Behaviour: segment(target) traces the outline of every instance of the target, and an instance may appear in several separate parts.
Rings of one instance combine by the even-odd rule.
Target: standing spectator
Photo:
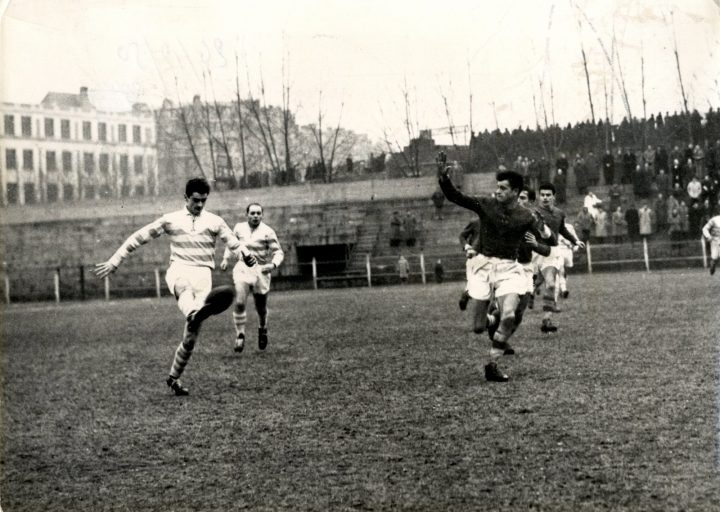
[[[666,230],[667,226],[667,212],[668,214],[667,202],[664,195],[662,193],[658,193],[653,205],[653,210],[655,214],[656,224],[656,232],[660,234],[664,234]]]
[[[627,210],[625,216],[627,227],[627,232],[632,245],[638,239],[640,234],[639,225],[639,212],[636,207],[634,202],[630,206]]]
[[[587,207],[583,206],[582,211],[578,215],[576,220],[576,224],[580,233],[580,237],[583,242],[587,243],[594,229],[595,221],[593,215],[589,212]]]
[[[539,182],[535,188],[535,189],[539,189],[539,185],[542,183],[546,183],[550,180],[550,176],[551,164],[544,156],[540,159],[538,168],[539,172],[538,179],[539,177]]]
[[[671,246],[673,252],[679,254],[682,246],[681,241],[683,237],[681,226],[681,220],[680,213],[678,208],[673,208],[669,214],[668,221],[668,233],[672,243]]]
[[[406,245],[409,247],[413,247],[416,245],[417,235],[417,220],[409,210],[403,220],[403,228],[405,237]]]
[[[718,139],[713,147],[708,150],[707,157],[707,167],[709,171],[716,176],[720,173],[720,139]]]
[[[399,247],[402,240],[402,220],[398,211],[394,211],[391,217],[390,224],[390,243],[389,241],[391,247]]]
[[[654,166],[655,164],[655,149],[650,145],[648,145],[646,149],[642,154],[643,158],[643,164],[647,164],[650,166]]]
[[[614,241],[617,244],[623,243],[627,234],[627,222],[625,218],[625,212],[622,211],[622,206],[618,205],[612,215],[612,222]]]
[[[662,169],[668,169],[669,160],[669,156],[664,146],[659,146],[656,148],[655,159],[655,168],[656,172]]]
[[[614,183],[615,165],[615,161],[611,152],[610,149],[607,149],[602,159],[603,177],[605,185],[611,185]]]
[[[439,220],[443,220],[442,210],[445,202],[445,197],[441,190],[437,188],[431,197],[433,203],[435,207],[435,214],[434,219]]]
[[[693,176],[687,186],[687,193],[691,201],[695,201],[699,200],[702,194],[702,184],[697,177]]]
[[[693,149],[692,157],[694,165],[695,173],[695,177],[701,178],[705,173],[705,154],[703,150],[698,143]]]
[[[690,203],[688,215],[689,219],[689,232],[688,234],[690,239],[695,239],[699,237],[702,225],[702,221],[704,214],[703,202],[700,200],[695,200]]]
[[[565,171],[559,168],[558,167],[557,173],[553,181],[556,191],[556,195],[555,195],[557,203],[564,204],[566,199],[566,189],[567,181]]]
[[[689,209],[685,200],[682,199],[678,208],[680,217],[680,226],[681,234],[683,239],[687,239],[689,235],[689,229],[690,231],[689,222]]]
[[[588,190],[584,198],[583,205],[593,217],[593,218],[597,218],[598,206],[603,202],[590,190]]]
[[[671,162],[672,161],[676,160],[679,162],[684,161],[684,154],[680,149],[678,145],[675,145],[673,149],[671,150],[669,158]]]
[[[605,243],[610,233],[610,223],[611,221],[607,213],[602,205],[597,206],[597,216],[595,219],[595,237],[596,243],[600,244]]]
[[[667,201],[667,214],[668,220],[673,209],[677,209],[678,211],[678,216],[679,214],[679,208],[680,204],[677,197],[675,193],[672,193],[668,196]]]
[[[663,194],[666,198],[668,196],[671,190],[671,183],[670,176],[666,173],[665,168],[659,168],[657,176],[655,177],[655,181],[656,187],[658,192]]]
[[[597,186],[599,182],[600,172],[599,166],[599,162],[597,157],[592,150],[589,151],[585,161],[587,169],[587,180],[589,186]]]
[[[683,178],[683,182],[686,184],[690,182],[693,177],[695,177],[695,167],[692,158],[686,159],[682,169]]]
[[[576,187],[578,194],[583,194],[587,191],[588,183],[588,175],[587,166],[585,161],[578,152],[574,161],[573,165],[573,169],[575,177],[575,181]]]
[[[566,157],[565,153],[561,152],[557,158],[554,170],[562,169],[565,174],[567,174],[569,167],[569,163]],[[548,176],[548,181],[552,181],[553,176]]]
[[[631,148],[626,148],[625,152],[623,155],[623,170],[621,178],[621,184],[626,185],[632,184],[633,180],[634,171],[637,165],[637,161],[634,153],[629,149]]]
[[[621,203],[622,197],[622,187],[618,184],[613,184],[610,188],[609,192],[610,200],[609,209],[614,212]]]
[[[688,161],[692,161],[693,157],[693,153],[694,147],[692,143],[689,143],[683,154],[683,161],[687,162]]]
[[[672,187],[675,187],[675,184],[678,184],[680,188],[685,188],[686,184],[684,182],[683,167],[678,159],[673,159],[670,171]]]
[[[644,237],[648,238],[652,236],[653,232],[654,220],[654,214],[652,210],[648,205],[647,201],[643,201],[642,207],[638,210],[639,222],[639,234]]]
[[[531,158],[528,167],[528,187],[532,190],[537,190],[540,182],[540,163],[533,158]],[[543,158],[542,160],[547,161]]]
[[[435,264],[434,267],[434,271],[435,279],[437,283],[442,283],[444,279],[444,267],[441,259],[438,259]]]
[[[396,266],[399,278],[400,284],[406,284],[408,280],[409,274],[410,269],[408,260],[401,254],[397,262]]]
[[[706,174],[701,183],[702,185],[702,190],[701,197],[704,199],[708,199],[713,207],[717,202],[718,194],[720,187],[720,182],[717,177],[713,174]]]
[[[513,162],[512,169],[513,171],[518,173],[519,174],[523,175],[522,169],[522,165],[523,159],[522,155],[518,155],[517,159]]]

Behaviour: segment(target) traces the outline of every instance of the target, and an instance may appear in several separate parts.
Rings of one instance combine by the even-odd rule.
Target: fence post
[[[426,285],[425,265],[424,254],[422,251],[420,254],[420,263],[422,278],[422,283]]]
[[[647,241],[647,236],[643,236],[643,250],[645,263],[646,271],[650,272],[649,257]]]
[[[587,261],[588,273],[592,275],[592,263],[591,248],[591,244],[589,240],[586,243],[586,251]]]
[[[317,277],[317,266],[316,259],[314,256],[312,259],[312,271],[313,285],[315,290],[319,289],[318,288]]]
[[[85,272],[84,265],[80,265],[79,268],[79,278],[80,292],[80,296],[81,300],[85,300],[86,296],[85,287]]]
[[[58,268],[57,267],[53,275],[54,290],[55,302],[58,303],[60,302],[60,269]]]
[[[110,281],[109,276],[105,276],[104,281],[104,291],[105,299],[107,302],[110,298]]]
[[[366,255],[366,271],[368,287],[370,288],[372,287],[372,283],[371,281],[372,277],[371,272],[371,266],[370,255],[368,252]]]
[[[10,294],[10,282],[9,275],[6,270],[3,274],[4,278],[5,300],[6,304],[10,304],[11,303]]]
[[[156,290],[156,294],[157,298],[161,298],[160,270],[157,268],[154,269],[155,280]]]
[[[701,237],[700,241],[702,250],[703,262],[703,268],[707,268],[708,267],[707,258],[707,251],[704,237]]]

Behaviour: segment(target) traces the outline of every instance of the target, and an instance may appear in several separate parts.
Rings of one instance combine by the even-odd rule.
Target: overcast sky
[[[535,125],[538,118],[565,123],[591,117],[580,48],[586,51],[596,116],[605,116],[606,102],[617,122],[625,111],[619,92],[618,57],[613,58],[614,73],[604,51],[612,54],[613,32],[633,116],[642,116],[641,55],[645,62],[645,91],[648,112],[680,110],[681,98],[673,51],[673,27],[676,35],[683,78],[691,106],[703,111],[720,105],[720,9],[716,0],[609,0],[605,1],[475,0],[264,0],[14,0],[5,2],[0,35],[0,94],[4,102],[38,103],[48,91],[75,92],[84,85],[110,109],[122,105],[117,96],[159,107],[163,97],[186,102],[196,93],[225,100],[234,96],[238,55],[241,95],[258,94],[261,75],[264,79],[268,103],[281,104],[283,61],[291,83],[291,104],[302,124],[315,121],[320,107],[328,124],[336,124],[340,115],[342,125],[380,139],[385,131],[406,142],[404,92],[408,93],[412,125],[437,129],[450,125],[444,99],[454,126],[470,125],[470,92],[472,96],[472,123],[475,130]]]

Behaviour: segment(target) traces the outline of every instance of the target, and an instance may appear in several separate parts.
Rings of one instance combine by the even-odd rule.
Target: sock
[[[187,323],[186,321],[183,340],[178,347],[175,354],[173,363],[169,374],[172,378],[177,379],[181,376],[192,354],[198,334],[198,332],[193,332],[187,328]]]
[[[247,313],[244,307],[243,307],[241,312],[238,312],[237,305],[232,314],[233,320],[236,332],[236,336],[239,336],[241,334],[245,335],[245,327],[247,319]]]

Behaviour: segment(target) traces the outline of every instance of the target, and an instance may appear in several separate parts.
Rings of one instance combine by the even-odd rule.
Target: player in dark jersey
[[[535,210],[540,216],[545,224],[549,227],[556,239],[550,255],[540,259],[539,268],[544,282],[543,301],[543,309],[544,313],[541,328],[542,332],[557,332],[557,326],[552,323],[552,315],[557,309],[555,297],[555,289],[558,272],[562,263],[562,256],[557,245],[558,235],[562,235],[575,247],[584,248],[584,243],[568,230],[565,224],[565,215],[563,211],[555,206],[555,186],[550,183],[542,183],[539,188],[539,204]]]
[[[488,381],[505,382],[509,377],[498,369],[497,360],[505,351],[515,323],[515,313],[520,301],[520,295],[526,293],[522,267],[516,260],[519,247],[527,232],[536,232],[537,222],[531,211],[518,204],[518,196],[524,184],[522,175],[512,171],[502,171],[496,174],[497,185],[494,197],[474,197],[463,194],[453,184],[449,176],[450,167],[446,166],[445,155],[441,152],[437,160],[440,187],[448,200],[477,213],[480,221],[480,255],[472,271],[479,277],[478,282],[485,285],[470,293],[477,303],[473,329],[475,333],[482,334],[487,326],[487,310],[492,296],[496,298],[500,312],[500,322],[493,338],[488,362],[485,366],[485,376]]]

